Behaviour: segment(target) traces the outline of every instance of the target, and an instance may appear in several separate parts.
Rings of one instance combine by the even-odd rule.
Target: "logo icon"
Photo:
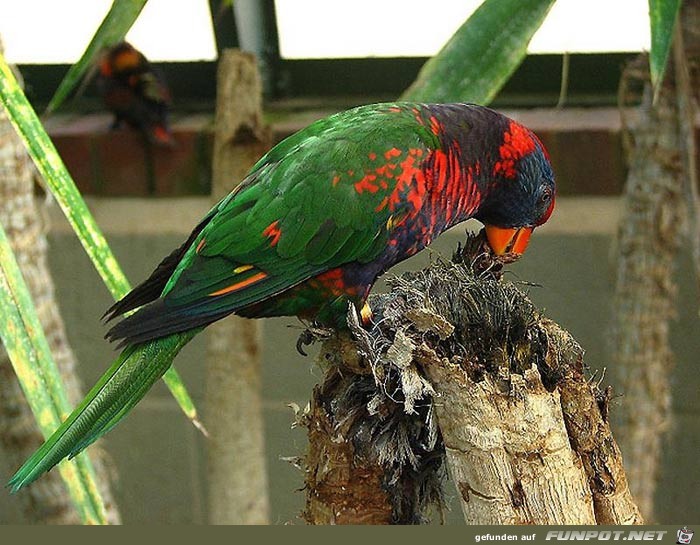
[[[677,544],[685,545],[686,544],[690,544],[693,538],[694,534],[694,530],[688,528],[685,526],[677,531]]]

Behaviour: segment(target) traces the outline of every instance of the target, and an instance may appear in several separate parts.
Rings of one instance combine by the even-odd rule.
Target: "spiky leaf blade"
[[[651,45],[649,58],[651,79],[655,100],[664,77],[673,39],[674,27],[681,4],[680,0],[649,0],[650,29],[651,33]]]
[[[480,104],[488,104],[520,64],[525,56],[529,42],[544,20],[555,0],[486,0],[455,33],[437,55],[428,60],[413,83],[401,96],[401,100],[424,102],[472,102]]]
[[[0,317],[0,336],[43,437],[48,438],[70,412],[70,406],[63,388],[59,371],[54,362],[31,298],[2,226],[0,224]],[[73,503],[82,521],[87,524],[106,524],[105,508],[95,480],[92,464],[86,455],[81,455],[72,462],[60,464],[59,469]]]
[[[100,25],[80,59],[70,67],[50,101],[46,111],[48,113],[55,111],[84,79],[94,65],[98,56],[103,49],[122,41],[138,17],[147,0],[114,0],[110,9]]]
[[[17,82],[2,54],[0,52],[0,101],[7,111],[10,120],[23,141],[28,152],[47,186],[54,196],[109,291],[116,300],[121,299],[131,288],[129,283],[106,240],[40,121]],[[193,402],[175,369],[171,367],[163,378],[184,413],[197,427],[201,427],[197,419],[197,412]]]

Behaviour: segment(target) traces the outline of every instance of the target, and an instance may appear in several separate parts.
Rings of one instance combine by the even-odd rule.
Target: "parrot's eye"
[[[548,187],[544,187],[540,195],[540,204],[544,206],[548,205],[552,199],[553,193],[552,189],[551,188],[547,186]]]
[[[554,208],[554,192],[553,188],[549,186],[543,187],[539,197],[539,207],[542,212],[539,219],[536,223],[536,225],[542,225],[548,220],[552,213]]]

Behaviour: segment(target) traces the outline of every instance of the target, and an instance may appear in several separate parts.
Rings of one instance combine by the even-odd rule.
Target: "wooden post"
[[[422,271],[405,274],[391,282],[391,293],[370,298],[375,324],[370,330],[361,327],[353,311],[349,313],[351,337],[329,333],[320,352],[328,367],[323,385],[315,390],[311,410],[303,420],[309,429],[310,450],[306,460],[307,512],[320,513],[311,522],[420,522],[426,519],[431,505],[441,507],[444,466],[448,466],[467,524],[639,524],[643,522],[629,491],[619,451],[607,423],[608,392],[601,392],[585,376],[581,347],[565,331],[539,313],[526,296],[510,283],[499,281],[498,263],[484,263],[483,240],[473,236],[455,263],[436,262]]]
[[[268,485],[265,460],[261,398],[260,346],[261,340],[261,322],[231,316],[207,328],[206,424],[210,434],[208,446],[208,505],[209,521],[214,524],[264,524],[269,522]],[[261,84],[254,56],[235,50],[225,50],[219,59],[213,166],[212,198],[218,201],[242,181],[250,168],[271,146],[271,132],[262,119]]]

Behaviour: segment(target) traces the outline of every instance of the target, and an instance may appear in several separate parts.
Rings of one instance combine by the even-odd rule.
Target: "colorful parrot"
[[[138,308],[110,329],[105,337],[125,347],[122,353],[70,416],[9,481],[13,492],[39,477],[65,457],[73,457],[116,425],[171,365],[178,351],[207,325],[232,313],[245,317],[296,316],[331,327],[345,327],[350,302],[361,308],[365,325],[372,321],[365,302],[375,280],[389,268],[426,247],[441,231],[473,217],[484,223],[488,241],[495,255],[522,254],[535,227],[547,221],[555,205],[555,181],[548,157],[540,140],[527,128],[488,108],[469,104],[430,104],[392,103],[362,106],[316,122],[279,143],[254,165],[244,180],[203,218],[184,243],[159,264],[151,276],[107,311],[108,320]]]
[[[105,105],[115,116],[112,128],[117,128],[122,121],[141,133],[153,143],[165,146],[172,146],[174,142],[168,123],[168,112],[171,101],[171,96],[162,74],[151,65],[143,54],[126,42],[121,42],[107,51],[100,61],[97,85]]]

